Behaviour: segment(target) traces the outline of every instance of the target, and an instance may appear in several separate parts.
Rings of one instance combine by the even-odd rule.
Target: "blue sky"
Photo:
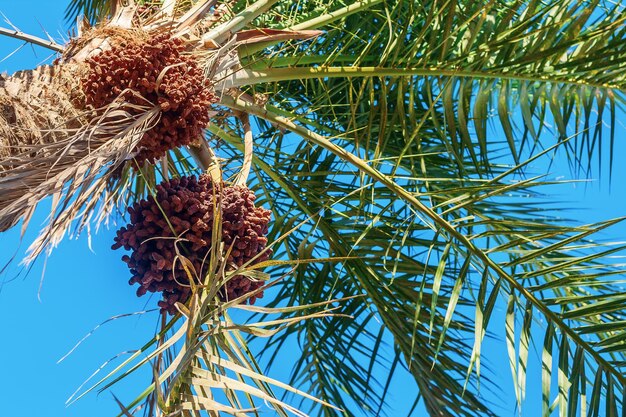
[[[42,282],[43,260],[37,262],[30,272],[13,279],[19,271],[16,261],[0,279],[5,282],[0,291],[0,304],[5,313],[0,320],[0,333],[4,338],[0,352],[0,373],[5,376],[0,383],[0,398],[4,404],[1,415],[54,417],[58,416],[85,417],[115,416],[118,410],[110,393],[91,395],[67,408],[65,402],[78,386],[106,361],[123,352],[138,348],[154,334],[157,321],[157,313],[113,321],[99,329],[65,360],[57,365],[57,361],[94,327],[112,316],[144,310],[149,298],[137,298],[128,283],[129,274],[126,265],[120,261],[121,253],[110,249],[115,230],[104,230],[92,239],[92,252],[88,248],[88,240],[86,234],[75,240],[66,239],[46,262],[45,277]],[[43,27],[54,39],[67,39],[67,29],[63,17],[66,3],[62,1],[14,1],[0,0],[0,11],[22,31],[44,37]],[[19,227],[0,235],[0,263],[4,264],[16,252],[19,259],[35,236],[49,209],[45,202],[38,210],[20,247]],[[50,56],[50,51],[26,45],[0,64],[0,71],[12,72],[34,67]],[[150,376],[143,374],[112,390],[118,398],[129,400],[144,388]],[[12,52],[23,43],[2,36],[0,40],[0,60]]]
[[[54,417],[58,416],[89,417],[113,416],[117,410],[110,394],[91,395],[66,408],[65,401],[80,384],[104,362],[120,353],[137,348],[154,333],[157,316],[156,312],[112,321],[97,331],[63,362],[57,364],[58,360],[95,326],[113,316],[154,308],[157,299],[137,298],[134,289],[126,284],[129,275],[125,264],[119,260],[122,253],[110,251],[114,229],[100,231],[91,238],[92,250],[88,249],[88,240],[86,234],[75,240],[66,239],[53,253],[45,264],[45,278],[41,280],[45,262],[39,260],[28,274],[21,274],[16,261],[0,280],[4,282],[0,290],[0,304],[5,312],[0,319],[0,333],[5,338],[0,345],[0,394],[3,413],[15,417]],[[626,178],[626,164],[615,164],[613,185],[610,191],[605,162],[601,180],[583,184],[559,186],[556,190],[556,199],[569,201],[574,209],[568,215],[583,222],[599,221],[624,214],[626,195],[621,179]],[[66,1],[0,0],[0,11],[22,31],[44,37],[44,28],[56,39],[67,38],[67,27],[63,19]],[[483,354],[499,373],[493,377],[503,394],[489,399],[504,406],[495,412],[503,416],[516,415],[505,344],[501,341],[487,341]],[[48,207],[45,201],[38,210],[21,245],[18,227],[0,235],[0,263],[4,265],[14,254],[19,260],[44,220]],[[27,45],[0,63],[0,71],[12,72],[33,67],[49,57],[50,51]],[[540,374],[536,359],[530,364],[527,400],[524,406],[524,416],[540,415]],[[122,399],[130,399],[143,388],[149,379],[149,375],[140,375],[114,388],[113,392]],[[414,398],[415,388],[411,381],[399,380],[391,392],[401,405],[406,398]],[[551,178],[568,177],[569,171],[565,160],[557,159],[548,171]],[[0,41],[0,59],[10,54],[23,43],[3,37]],[[618,159],[626,150],[623,139],[625,118],[621,117],[618,127],[616,155]],[[622,225],[605,233],[603,237],[616,240],[626,236],[626,226]],[[493,331],[503,330],[503,317],[495,317]],[[537,172],[548,170],[547,162],[534,167]],[[282,362],[288,363],[288,355]]]

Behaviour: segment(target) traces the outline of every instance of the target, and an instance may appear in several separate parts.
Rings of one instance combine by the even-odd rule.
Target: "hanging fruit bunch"
[[[185,270],[188,265],[193,265],[192,277],[197,285],[202,283],[208,271],[214,224],[215,210],[221,210],[221,240],[225,256],[226,271],[231,271],[248,263],[252,265],[267,260],[271,254],[271,250],[266,248],[270,211],[254,205],[255,194],[248,187],[215,185],[207,174],[165,181],[157,186],[155,195],[136,203],[128,209],[130,216],[130,224],[118,230],[113,249],[123,248],[133,252],[123,257],[133,275],[129,284],[140,284],[136,295],[141,296],[149,292],[161,292],[163,297],[158,306],[172,314],[177,313],[175,302],[186,302],[192,291],[189,271]],[[264,284],[260,281],[254,281],[244,275],[236,275],[228,280],[220,290],[219,297],[223,300],[232,300],[254,291]],[[251,296],[248,300],[251,304],[262,296],[262,292]],[[189,262],[181,260],[180,256],[185,257]]]
[[[202,130],[209,121],[209,108],[216,100],[209,83],[205,78],[202,70],[190,55],[185,55],[185,43],[180,39],[171,37],[166,33],[153,36],[138,32],[137,38],[122,41],[111,48],[87,60],[88,71],[82,82],[86,104],[95,108],[103,108],[119,98],[129,105],[125,108],[132,114],[140,112],[133,105],[145,107],[147,103],[160,107],[161,115],[157,124],[145,132],[139,143],[135,158],[140,166],[145,161],[152,162],[164,155],[168,150],[192,143],[200,137]]]
[[[136,295],[141,296],[149,292],[161,292],[163,297],[158,306],[172,314],[177,313],[176,302],[186,303],[196,285],[201,284],[211,268],[209,255],[214,243],[222,245],[221,262],[226,263],[226,271],[267,260],[271,254],[265,237],[271,212],[254,205],[255,195],[245,185],[228,186],[221,184],[221,174],[186,177],[165,181],[156,187],[156,194],[129,207],[130,223],[118,231],[113,249],[123,247],[132,253],[123,257],[131,272],[130,284],[140,284]],[[154,163],[169,150],[193,143],[202,137],[202,130],[209,122],[209,109],[217,101],[212,84],[198,64],[197,56],[187,50],[193,44],[167,32],[154,34],[137,29],[135,35],[119,37],[117,33],[106,34],[116,39],[112,46],[86,60],[88,70],[82,80],[86,106],[95,109],[102,109],[117,101],[124,103],[124,109],[132,115],[139,115],[147,105],[159,108],[159,120],[144,132],[133,155],[139,168],[145,163]],[[233,276],[220,288],[218,295],[223,300],[230,300],[255,292],[246,300],[251,303],[263,295],[256,291],[264,284],[242,275]],[[215,223],[215,210],[220,210],[219,242],[212,242]]]

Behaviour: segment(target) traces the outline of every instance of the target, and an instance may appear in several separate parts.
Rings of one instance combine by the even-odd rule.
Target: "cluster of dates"
[[[138,113],[137,106],[146,106],[148,102],[162,109],[158,123],[145,133],[138,145],[136,159],[140,164],[145,161],[152,162],[164,155],[168,150],[192,143],[200,137],[202,130],[209,121],[209,108],[216,100],[209,82],[205,78],[202,70],[190,56],[186,56],[184,41],[162,34],[135,42],[124,42],[87,60],[88,70],[82,81],[86,104],[99,109],[119,99],[129,104],[125,109],[131,113]]]
[[[255,207],[255,194],[248,187],[218,185],[213,183],[208,175],[202,175],[198,178],[192,176],[169,180],[157,186],[155,195],[136,203],[128,209],[130,216],[130,223],[118,230],[113,249],[123,248],[132,252],[121,259],[127,263],[132,275],[130,284],[139,284],[138,296],[151,292],[161,292],[164,299],[158,303],[160,307],[173,315],[176,311],[175,302],[185,302],[192,292],[189,270],[193,265],[193,278],[199,283],[203,281],[208,269],[209,252],[213,244],[212,239],[216,209],[221,211],[221,235],[227,272],[248,263],[253,264],[267,260],[271,255],[271,250],[266,249],[268,225],[271,212],[261,207]],[[263,283],[238,274],[223,285],[218,295],[224,300],[232,300],[254,291],[262,287]],[[259,292],[247,298],[250,303],[263,295]]]

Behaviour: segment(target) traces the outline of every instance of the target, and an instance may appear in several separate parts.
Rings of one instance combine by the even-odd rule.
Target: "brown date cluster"
[[[268,225],[271,211],[254,205],[255,195],[248,187],[214,185],[208,175],[202,175],[198,178],[193,176],[165,181],[156,187],[156,194],[129,207],[130,223],[118,230],[112,249],[124,248],[133,252],[129,255],[124,255],[122,260],[128,264],[132,277],[129,284],[140,284],[136,295],[141,296],[149,292],[162,292],[163,300],[159,302],[160,309],[176,314],[175,302],[185,303],[191,294],[189,276],[182,261],[177,255],[184,256],[190,263],[184,261],[186,265],[193,265],[193,273],[196,284],[203,281],[208,269],[214,223],[214,207],[221,208],[221,240],[224,244],[226,271],[231,271],[251,261],[250,265],[268,260],[272,250],[266,249]],[[264,284],[260,281],[254,281],[244,275],[236,275],[227,281],[218,293],[222,300],[232,300],[256,290]],[[249,296],[247,301],[251,303],[263,296],[262,292]]]
[[[166,34],[161,34],[136,43],[127,42],[97,55],[87,61],[88,72],[82,83],[87,105],[99,108],[109,104],[119,97],[129,104],[145,106],[148,101],[161,108],[161,117],[157,124],[145,133],[139,143],[136,158],[140,165],[144,161],[154,162],[169,150],[191,143],[198,138],[209,120],[208,107],[216,101],[209,83],[204,78],[203,72],[191,57],[183,55],[185,48],[183,40],[171,38]],[[126,107],[130,113],[139,113],[131,106]]]

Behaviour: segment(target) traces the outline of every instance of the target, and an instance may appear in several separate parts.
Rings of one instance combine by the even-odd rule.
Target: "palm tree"
[[[584,225],[562,218],[563,204],[546,204],[545,193],[560,182],[532,175],[532,163],[557,153],[569,159],[573,173],[592,175],[591,162],[607,137],[611,150],[616,139],[616,123],[626,88],[626,12],[620,1],[390,1],[379,0],[290,2],[273,0],[239,1],[177,0],[133,2],[72,0],[67,18],[83,13],[77,36],[66,46],[48,45],[62,52],[54,66],[20,72],[1,80],[0,231],[13,226],[21,219],[26,225],[38,201],[53,196],[53,216],[29,252],[27,263],[56,245],[73,224],[80,230],[154,194],[157,182],[207,171],[213,181],[253,188],[259,204],[271,210],[272,261],[248,262],[230,273],[222,268],[226,252],[210,247],[207,277],[187,280],[193,288],[186,304],[177,303],[171,320],[164,313],[162,331],[139,352],[95,386],[103,390],[139,366],[153,364],[154,382],[123,413],[146,399],[148,413],[218,414],[254,407],[253,396],[270,402],[281,415],[294,410],[274,393],[272,385],[310,398],[308,413],[315,415],[380,415],[388,410],[387,390],[394,373],[410,373],[419,389],[416,401],[432,416],[495,415],[483,392],[493,388],[482,374],[481,348],[488,330],[505,338],[518,406],[524,402],[531,345],[540,348],[543,415],[617,416],[624,411],[625,376],[623,264],[615,257],[625,245],[593,239],[595,234],[624,220],[620,218]],[[199,114],[186,123],[201,122],[206,132],[174,143],[161,153],[142,141],[167,119],[168,105],[138,97],[137,88],[117,81],[111,60],[146,56],[145,46],[175,48],[172,37],[182,44],[176,63],[161,67],[154,92],[178,73],[183,83],[202,72],[203,80],[185,85],[204,107],[208,123]],[[216,296],[226,281],[242,275],[258,281],[277,276],[274,296],[259,308]],[[293,340],[301,350],[288,386],[263,376],[257,358],[271,368]],[[250,354],[242,333],[266,337],[262,356]],[[255,314],[247,325],[233,322],[227,312],[234,307]],[[494,307],[505,304],[505,329],[493,328]],[[372,369],[381,365],[389,368],[388,379],[376,382]],[[391,359],[383,353],[385,342],[394,347]],[[214,388],[224,389],[224,397],[213,397]],[[191,254],[178,254],[183,267]]]

